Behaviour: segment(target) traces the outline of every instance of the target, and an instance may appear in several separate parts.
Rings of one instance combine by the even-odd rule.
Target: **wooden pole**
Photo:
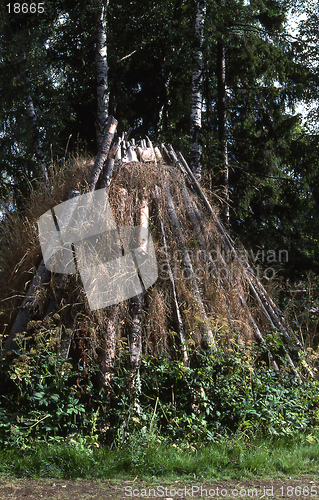
[[[198,181],[188,166],[181,153],[178,153],[184,167],[191,178],[193,185],[205,204],[209,211],[213,216],[229,247],[235,258],[240,265],[251,290],[260,305],[270,324],[274,332],[277,329],[272,320],[274,318],[278,327],[286,340],[290,338],[287,332],[269,303],[267,303],[267,309],[265,306],[263,301],[253,284],[251,279],[238,255],[229,235],[213,210],[210,204],[199,185]],[[290,356],[284,344],[282,347],[288,362],[299,381],[301,381],[300,377]],[[262,294],[264,300],[266,295]],[[256,282],[257,278],[255,278]]]
[[[205,225],[202,217],[196,206],[193,203],[189,196],[186,186],[184,186],[183,193],[183,197],[186,203],[186,205],[193,209],[188,211],[188,215],[191,221],[197,237],[202,248],[206,250],[206,244],[204,236],[201,227]],[[239,299],[247,314],[250,323],[253,329],[255,336],[259,343],[265,346],[271,363],[276,373],[279,374],[279,369],[277,364],[263,337],[257,324],[253,318],[245,299],[235,284],[233,284],[234,288]],[[211,266],[212,266],[217,276],[218,271],[214,262],[212,258],[208,255],[208,259]],[[220,255],[221,263],[226,269],[227,265],[222,255]],[[228,302],[225,292],[224,295],[227,304]]]
[[[209,345],[216,349],[214,338],[202,299],[197,281],[187,247],[180,223],[178,219],[174,204],[169,187],[165,186],[165,191],[168,213],[172,228],[177,238],[179,246],[183,254],[183,262],[187,275],[189,275],[194,297],[203,320],[203,328],[204,338],[208,345]]]
[[[144,321],[143,310],[146,290],[141,279],[140,281],[142,292],[131,299],[132,309],[132,316],[129,334],[130,354],[130,360],[132,368],[135,370],[140,366],[142,355],[142,334]],[[138,237],[138,244],[142,249],[147,243],[143,235],[144,231],[141,229],[148,229],[149,223],[149,208],[148,199],[145,191],[143,191],[138,218],[138,224],[140,228],[140,233]]]
[[[7,338],[2,351],[2,357],[8,352],[18,348],[15,339],[17,334],[25,331],[28,323],[32,317],[37,303],[37,299],[39,291],[42,288],[47,285],[50,280],[50,272],[46,268],[43,260],[42,260],[35,275],[32,280],[27,292],[21,305],[9,334],[8,338]]]
[[[42,260],[35,275],[32,280],[24,299],[20,307],[8,337],[5,342],[2,351],[1,358],[10,350],[17,348],[15,340],[16,335],[23,332],[26,328],[29,321],[32,319],[37,302],[39,288],[47,285],[50,281],[51,272],[46,269],[44,261]],[[89,180],[89,188],[92,192],[95,188],[105,161],[108,155],[110,148],[116,129],[117,121],[114,117],[110,116],[108,121],[101,148],[98,154],[92,171]],[[66,278],[62,278],[61,290],[57,290],[57,296],[50,301],[49,308],[49,312],[52,312],[57,303],[57,300],[62,297],[62,293]],[[72,198],[80,193],[71,190],[68,199]]]
[[[238,255],[230,236],[212,208],[195,177],[191,171],[181,153],[179,153],[182,163],[190,177],[191,177],[192,183],[200,197],[202,198],[207,209],[213,216],[217,225],[224,237],[227,244],[235,258],[239,264],[249,284],[251,291],[263,309],[266,315],[270,320],[273,328],[276,329],[272,320],[274,320],[280,330],[286,339],[290,338],[285,328],[282,324],[278,316],[270,303],[267,299],[266,292],[264,288],[254,274],[247,261],[245,269],[242,260]],[[257,291],[247,270],[254,277],[254,281],[258,283],[258,287],[261,293],[261,298]],[[294,335],[294,340],[297,346],[302,347],[299,341]]]
[[[105,329],[102,342],[102,346],[98,348],[98,361],[100,369],[99,378],[100,389],[105,388],[109,389],[114,375],[114,366],[116,353],[117,333],[119,318],[119,305],[117,304],[110,307],[108,311],[109,313],[105,321]]]
[[[105,162],[107,159],[111,144],[113,140],[117,125],[117,120],[112,116],[110,116],[107,122],[106,128],[104,134],[101,145],[96,158],[93,169],[88,181],[89,187],[89,191],[93,191],[95,188],[99,178]]]

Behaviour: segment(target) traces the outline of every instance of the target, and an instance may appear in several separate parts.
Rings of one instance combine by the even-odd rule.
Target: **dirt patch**
[[[285,498],[314,499],[319,499],[319,480],[308,477],[279,480],[260,480],[238,481],[234,480],[228,481],[210,482],[206,480],[201,483],[178,480],[170,482],[151,481],[129,480],[112,480],[104,481],[45,479],[38,480],[3,478],[0,479],[0,500],[19,500],[23,499],[34,500],[44,499],[61,500],[123,500],[131,498],[137,500],[147,499],[158,500],[163,499],[168,500],[189,499],[198,500],[204,498],[222,498],[228,500],[238,498],[245,500],[253,498],[268,500]]]

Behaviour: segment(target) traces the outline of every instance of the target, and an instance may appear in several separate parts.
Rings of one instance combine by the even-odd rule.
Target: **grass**
[[[300,438],[294,440],[277,442],[268,440],[246,444],[240,440],[224,441],[196,448],[185,443],[180,445],[164,443],[155,443],[142,448],[133,439],[130,444],[118,449],[111,449],[103,447],[93,449],[72,444],[44,444],[25,449],[0,450],[0,476],[5,477],[96,479],[118,478],[130,476],[169,479],[175,478],[208,479],[224,480],[231,479],[244,479],[268,477],[279,478],[277,477],[308,475],[319,476],[319,443],[315,441],[310,443]]]

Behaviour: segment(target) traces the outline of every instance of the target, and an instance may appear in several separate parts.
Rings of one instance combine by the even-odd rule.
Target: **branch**
[[[120,59],[117,60],[117,64],[118,63],[130,57],[136,53],[138,49],[135,50],[129,54],[125,56]]]

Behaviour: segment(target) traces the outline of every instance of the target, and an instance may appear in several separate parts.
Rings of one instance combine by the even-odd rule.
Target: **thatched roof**
[[[215,349],[218,344],[229,348],[235,342],[245,347],[253,341],[261,343],[275,371],[280,371],[279,357],[283,355],[299,378],[297,367],[302,347],[282,314],[253,272],[242,249],[234,242],[219,219],[217,208],[213,207],[181,155],[178,158],[171,147],[158,149],[152,154],[152,144],[142,144],[137,156],[143,160],[138,162],[132,152],[137,150],[132,143],[126,158],[113,161],[119,147],[111,149],[113,157],[105,161],[93,188],[106,189],[116,226],[148,226],[154,245],[159,276],[153,285],[135,297],[98,310],[91,311],[79,274],[60,274],[49,272],[41,258],[37,221],[44,212],[69,198],[71,189],[83,192],[92,186],[90,168],[94,170],[97,162],[74,160],[64,167],[64,171],[51,169],[51,191],[35,192],[23,216],[15,214],[8,217],[1,267],[0,289],[3,353],[17,347],[17,335],[30,336],[49,331],[55,338],[62,356],[67,357],[84,350],[88,358],[97,360],[100,365],[100,384],[109,384],[118,354],[126,349],[132,368],[137,369],[144,353],[163,354],[169,358],[178,357],[186,364],[191,363],[193,352],[203,347]],[[266,341],[268,334],[278,334],[283,342],[278,352],[272,352]]]

